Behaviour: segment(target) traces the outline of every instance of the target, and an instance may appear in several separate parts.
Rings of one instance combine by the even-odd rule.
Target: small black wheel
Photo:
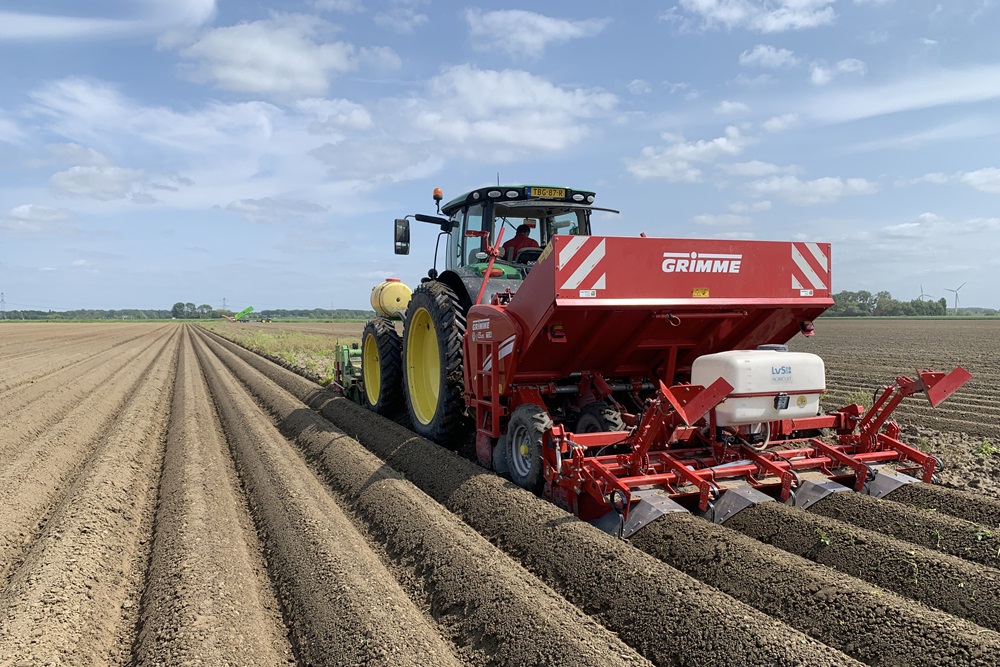
[[[535,493],[539,493],[544,485],[542,450],[543,441],[546,434],[552,427],[553,423],[544,407],[534,404],[524,404],[515,409],[511,416],[506,435],[500,440],[506,444],[506,462],[511,480],[519,486]]]
[[[403,403],[401,339],[389,319],[378,317],[366,323],[362,336],[362,379],[363,389],[359,393],[360,403],[376,413],[393,419],[401,412]]]
[[[602,401],[596,401],[585,405],[581,410],[576,424],[575,433],[589,433],[619,431],[627,430],[625,426],[619,411],[606,402]]]

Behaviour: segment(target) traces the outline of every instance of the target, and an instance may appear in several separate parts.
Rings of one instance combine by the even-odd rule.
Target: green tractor
[[[398,419],[405,410],[414,431],[445,446],[458,447],[466,440],[471,421],[464,397],[463,348],[467,312],[474,303],[488,303],[497,293],[515,292],[554,234],[590,235],[591,215],[594,209],[594,193],[558,187],[521,186],[500,186],[475,189],[442,205],[440,188],[433,192],[439,215],[418,214],[395,220],[395,254],[410,254],[410,218],[439,227],[433,267],[412,292],[399,281],[382,283],[373,290],[371,301],[378,316],[367,323],[362,336],[361,403],[379,414]],[[487,250],[504,228],[503,252],[490,269]],[[443,270],[437,269],[442,239],[444,243]]]

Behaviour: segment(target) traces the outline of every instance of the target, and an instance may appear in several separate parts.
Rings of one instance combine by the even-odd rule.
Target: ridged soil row
[[[766,544],[744,534],[683,512],[663,516],[629,538],[634,546],[731,595],[868,664],[891,665],[942,665],[1000,664],[1000,635],[893,593],[870,586],[839,570],[851,571],[849,566],[828,568]],[[745,509],[727,522],[727,526],[748,515],[754,508]],[[745,522],[752,526],[759,518],[753,517]]]
[[[162,343],[172,332],[159,330],[159,335],[151,331],[149,336],[132,342],[125,346],[96,355],[81,368],[70,370],[66,373],[57,373],[0,400],[0,461],[12,458],[19,449],[39,437],[62,419],[86,397],[95,393],[100,393],[104,386],[116,382],[118,373],[138,355]]]
[[[5,578],[24,553],[33,537],[39,533],[49,513],[62,498],[86,461],[95,451],[142,380],[162,359],[167,350],[168,337],[161,337],[128,361],[101,392],[95,387],[65,416],[20,448],[10,460],[3,461],[0,471],[0,542],[0,582]],[[40,403],[35,409],[47,414],[47,405]]]
[[[983,525],[993,531],[1000,529],[1000,500],[972,492],[925,484],[907,484],[888,494],[886,498],[899,503],[903,503],[920,509],[937,511],[975,523]]]
[[[315,475],[236,380],[200,345],[195,346],[212,395],[224,426],[240,478],[250,503],[251,513],[265,546],[268,570],[275,586],[297,659],[308,665],[459,665],[452,646],[441,637],[434,623],[420,612]]]
[[[131,329],[126,331],[106,330],[81,338],[74,338],[69,341],[61,341],[53,346],[29,355],[20,356],[10,360],[0,360],[0,403],[6,403],[17,396],[24,386],[40,382],[59,372],[66,376],[72,369],[76,374],[91,359],[97,355],[134,340],[149,337],[150,329],[146,327],[138,331]]]
[[[596,619],[656,665],[857,665],[851,658],[702,583],[627,544],[604,533],[476,465],[272,363],[229,342],[213,337],[223,346],[336,425],[519,562],[549,586]]]
[[[989,568],[871,531],[775,502],[766,502],[745,509],[728,520],[726,526],[767,544],[828,566],[985,627],[1000,630],[1000,571]],[[1000,649],[1000,636],[992,635],[986,640]],[[1000,650],[994,654],[1000,661]]]
[[[113,426],[103,436],[97,450],[76,477],[39,537],[35,540],[0,596],[0,655],[14,665],[129,665],[136,618],[150,542],[150,533],[177,347],[177,335],[155,349],[155,362],[145,365],[138,383],[125,382],[135,387],[126,406],[116,413]],[[105,396],[106,405],[114,405],[115,398]],[[21,493],[31,493],[34,487],[20,488]]]
[[[363,522],[369,537],[382,545],[391,561],[406,570],[406,578],[418,582],[419,595],[426,600],[433,617],[446,631],[453,642],[475,653],[477,664],[516,666],[650,665],[624,643],[549,588],[359,444],[228,351],[209,340],[209,346],[276,419],[285,435],[295,441],[315,463],[333,488]]]
[[[810,506],[807,511],[875,531],[908,542],[994,568],[1000,566],[1000,532],[997,528],[975,523],[941,512],[921,509],[886,498],[879,499],[852,492],[840,492],[831,494]],[[996,513],[995,522],[1000,520],[1000,513]]]
[[[288,636],[265,567],[261,547],[246,506],[224,437],[186,328],[177,365],[155,521],[153,548],[141,608],[140,629],[135,648],[137,666],[200,664],[269,667],[294,661]]]
[[[51,323],[18,325],[3,324],[0,330],[0,361],[10,360],[47,349],[55,349],[74,340],[91,335],[81,336],[79,328]]]

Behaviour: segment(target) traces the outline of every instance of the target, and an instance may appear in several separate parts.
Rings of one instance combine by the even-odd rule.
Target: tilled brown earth
[[[949,490],[903,487],[885,501],[828,498],[805,511],[784,507],[756,511],[723,528],[686,514],[655,523],[629,543],[613,538],[472,464],[255,355],[188,325],[131,325],[34,327],[0,343],[0,416],[0,666],[60,664],[115,665],[849,665],[1000,665],[995,566],[988,510],[957,513],[970,499]]]

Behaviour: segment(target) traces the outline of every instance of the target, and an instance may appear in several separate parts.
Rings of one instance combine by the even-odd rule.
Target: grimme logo
[[[742,254],[726,254],[698,253],[693,251],[688,253],[663,253],[662,272],[667,273],[723,273],[736,274],[740,273],[742,261]]]

